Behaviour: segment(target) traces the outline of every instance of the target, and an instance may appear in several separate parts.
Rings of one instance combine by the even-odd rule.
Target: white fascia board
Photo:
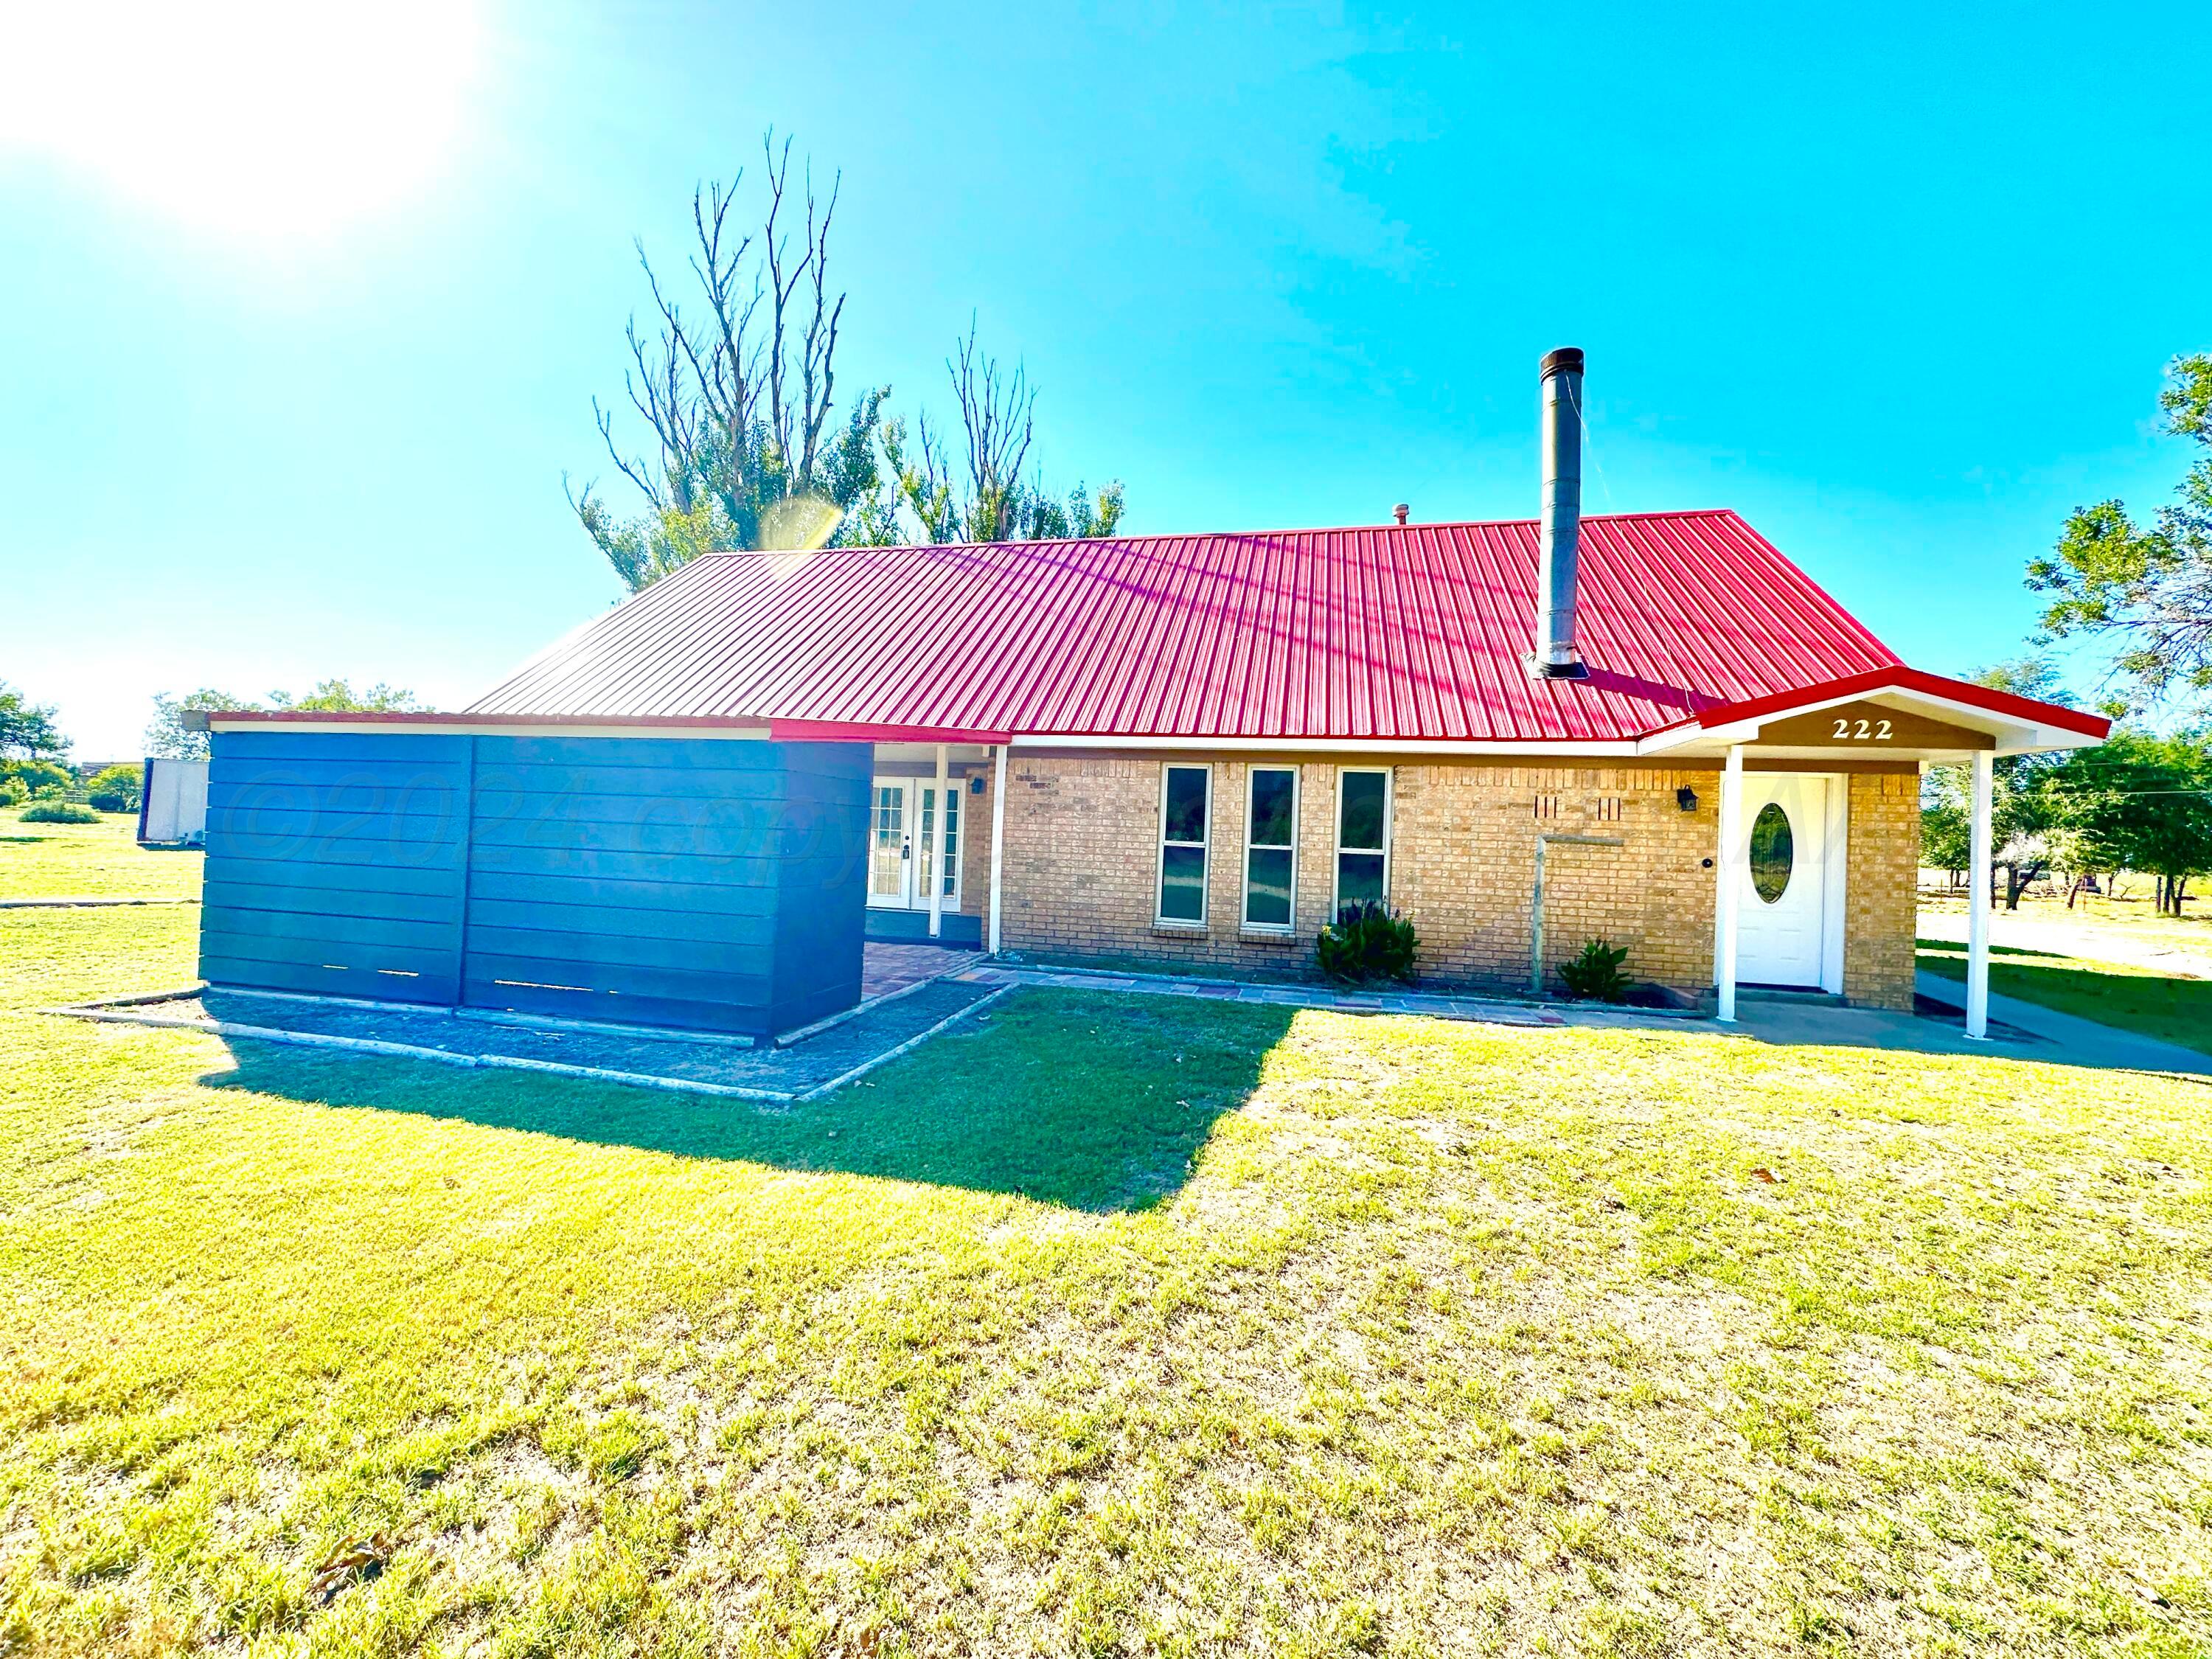
[[[1638,753],[1635,740],[1466,740],[1087,735],[1014,735],[1008,746],[1017,750],[1102,750],[1146,751],[1242,751],[1270,754],[1355,754],[1384,756],[1489,757],[1505,756],[1569,760],[1589,757],[1628,758]]]
[[[1789,707],[1759,717],[1711,727],[1686,723],[1638,739],[1638,753],[1653,755],[1680,751],[1723,753],[1731,744],[1756,743],[1765,726],[1852,703],[1867,702],[1924,715],[1994,737],[1999,756],[2094,746],[2103,739],[2039,722],[2010,717],[1974,704],[1901,687],[1832,696]]]
[[[614,725],[489,723],[458,717],[451,720],[414,722],[267,720],[210,720],[208,729],[216,733],[270,732],[349,734],[517,736],[767,741],[770,736],[769,727],[713,727]]]

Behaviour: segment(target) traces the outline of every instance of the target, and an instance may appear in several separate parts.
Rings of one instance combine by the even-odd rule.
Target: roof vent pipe
[[[1392,510],[1395,520],[1397,525],[1402,526],[1407,523],[1410,508],[1408,504],[1401,502],[1395,505]]]
[[[1529,659],[1530,672],[1537,678],[1583,678],[1588,672],[1576,645],[1577,562],[1581,503],[1581,415],[1584,360],[1582,349],[1570,347],[1552,350],[1542,358],[1540,368],[1541,422],[1541,507],[1535,648]]]

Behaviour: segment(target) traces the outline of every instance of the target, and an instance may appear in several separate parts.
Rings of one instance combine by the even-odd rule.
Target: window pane
[[[1756,816],[1750,836],[1749,863],[1752,881],[1758,896],[1767,904],[1777,903],[1788,887],[1794,865],[1794,836],[1788,817],[1778,803],[1768,802]]]
[[[1203,768],[1169,768],[1167,776],[1164,823],[1164,841],[1196,843],[1206,841],[1207,773]]]
[[[1255,769],[1251,775],[1251,821],[1248,839],[1253,846],[1288,847],[1294,842],[1292,803],[1295,775],[1289,769]]]
[[[1261,927],[1289,926],[1291,917],[1291,853],[1287,849],[1255,848],[1248,854],[1248,887],[1245,919],[1248,923]]]
[[[1338,902],[1340,906],[1366,900],[1380,901],[1384,897],[1383,886],[1384,860],[1380,854],[1344,853],[1338,857]]]
[[[944,896],[949,898],[954,896],[958,871],[958,846],[961,784],[956,781],[948,784],[945,800],[945,854],[942,888]]]
[[[919,825],[915,850],[918,860],[915,872],[915,895],[924,905],[928,901],[932,874],[939,867],[933,851],[933,826],[935,820],[935,791],[929,787],[917,787]]]
[[[1346,772],[1341,775],[1341,813],[1339,843],[1341,848],[1382,850],[1384,843],[1384,807],[1388,781],[1386,774],[1373,772]]]
[[[1164,848],[1159,915],[1164,919],[1201,922],[1205,918],[1205,854],[1202,848],[1170,846]]]

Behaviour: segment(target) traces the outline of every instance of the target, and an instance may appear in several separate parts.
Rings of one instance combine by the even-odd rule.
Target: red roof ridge
[[[1371,532],[1392,534],[1455,530],[1535,526],[1540,522],[1536,517],[1457,520],[1291,526],[1230,531],[1191,531],[1115,533],[1101,536],[1010,539],[998,543],[860,544],[834,544],[814,550],[727,548],[708,550],[686,563],[710,558],[758,558],[806,555],[971,550],[979,551],[996,547],[1058,548],[1152,542],[1196,542],[1230,539],[1338,535]],[[1581,514],[1582,524],[1726,517],[1745,522],[1736,510],[1728,507]]]

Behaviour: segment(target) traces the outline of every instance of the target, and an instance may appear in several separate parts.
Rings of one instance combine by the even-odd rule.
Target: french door
[[[867,902],[873,908],[927,909],[932,880],[941,883],[941,908],[957,909],[959,902],[960,786],[957,781],[948,781],[941,814],[933,779],[877,778],[872,787]]]

